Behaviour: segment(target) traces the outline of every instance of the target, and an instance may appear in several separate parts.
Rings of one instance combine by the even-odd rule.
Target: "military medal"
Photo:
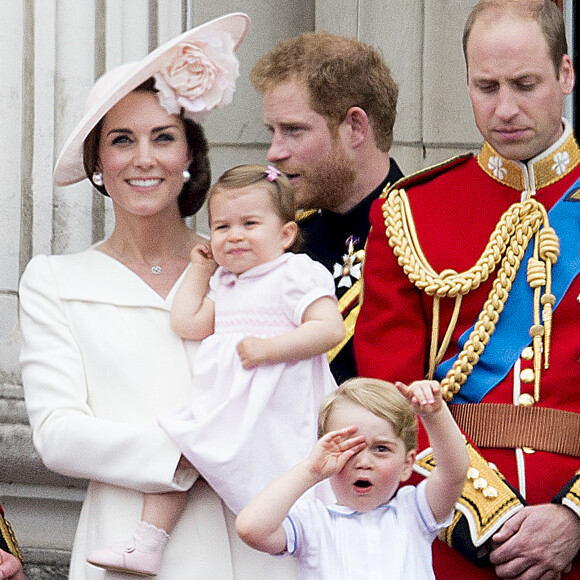
[[[347,248],[347,253],[342,256],[343,264],[335,263],[334,265],[333,276],[335,280],[338,280],[337,287],[351,287],[354,280],[360,279],[361,275],[362,263],[365,253],[363,249],[355,251],[355,246],[360,241],[358,237],[352,235],[346,240],[345,244]]]

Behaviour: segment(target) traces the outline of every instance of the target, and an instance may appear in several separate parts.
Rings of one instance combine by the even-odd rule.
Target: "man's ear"
[[[574,67],[569,56],[564,54],[560,67],[559,74],[559,81],[564,95],[568,95],[573,91],[575,83],[575,76]]]
[[[298,224],[294,221],[289,221],[282,226],[282,230],[281,234],[282,238],[282,243],[285,250],[291,247],[296,239],[298,230]]]
[[[365,140],[370,129],[370,122],[366,113],[362,108],[355,106],[348,110],[343,122],[349,126],[350,130],[350,134],[349,138],[351,147],[355,148],[361,145]]]

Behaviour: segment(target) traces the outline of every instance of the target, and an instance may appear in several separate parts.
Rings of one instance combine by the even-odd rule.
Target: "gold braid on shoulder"
[[[536,381],[534,392],[535,401],[539,400],[542,349],[545,369],[549,364],[549,344],[551,333],[551,313],[555,298],[551,293],[551,268],[559,256],[559,239],[549,224],[547,213],[543,205],[532,198],[513,204],[501,217],[484,251],[474,266],[465,272],[459,273],[448,269],[438,273],[429,264],[420,246],[407,195],[404,189],[394,189],[389,193],[382,207],[388,242],[407,277],[420,290],[433,297],[433,313],[428,378],[432,378],[438,364],[442,361],[449,344],[458,319],[462,298],[487,280],[501,262],[491,290],[470,336],[454,364],[441,383],[444,399],[449,401],[457,394],[477,363],[494,331],[529,242],[534,237],[534,253],[528,264],[528,283],[534,290],[534,325],[529,329],[533,340]],[[439,314],[440,298],[455,298],[454,310],[444,336],[439,346]],[[543,306],[543,326],[539,305]],[[542,286],[545,292],[541,297]]]

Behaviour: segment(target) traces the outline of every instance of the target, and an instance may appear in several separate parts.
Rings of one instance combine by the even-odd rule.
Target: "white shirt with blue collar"
[[[390,502],[366,513],[360,513],[346,507],[335,504],[326,506],[319,500],[313,499],[299,500],[293,507],[283,524],[287,539],[287,554],[298,558],[299,580],[336,580],[433,579],[431,546],[440,531],[451,523],[453,512],[443,523],[437,523],[427,502],[425,480],[416,487],[410,486],[401,487]]]

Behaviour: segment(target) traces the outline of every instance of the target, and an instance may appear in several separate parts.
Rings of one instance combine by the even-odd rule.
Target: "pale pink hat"
[[[83,143],[91,131],[111,108],[124,97],[151,77],[155,78],[156,86],[161,104],[171,113],[178,114],[183,108],[183,116],[200,123],[211,110],[230,103],[235,89],[235,81],[239,75],[238,64],[234,52],[246,35],[251,20],[245,13],[231,13],[202,24],[172,39],[156,49],[141,60],[124,64],[106,73],[97,80],[86,99],[84,116],[72,132],[62,149],[54,170],[54,182],[61,186],[77,183],[87,177],[83,162]]]

